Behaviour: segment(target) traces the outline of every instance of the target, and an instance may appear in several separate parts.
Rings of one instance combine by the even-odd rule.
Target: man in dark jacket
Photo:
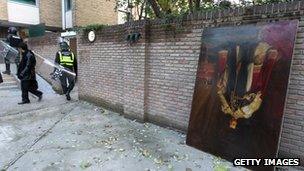
[[[18,32],[16,28],[15,27],[11,27],[8,29],[8,33],[7,40],[6,40],[9,45],[14,48],[17,49],[19,44],[24,41],[23,40],[19,35],[18,37]],[[7,70],[2,73],[4,74],[8,74],[9,76],[11,72],[10,67],[10,60],[5,58],[6,69]],[[19,53],[18,56],[16,58],[15,62],[17,66],[17,69],[20,61]]]
[[[71,52],[71,51],[68,44],[66,42],[62,42],[58,45],[60,46],[60,51],[56,53],[55,63],[63,67],[67,70],[73,72],[77,74],[77,61],[75,56],[73,52]],[[68,100],[71,100],[70,93],[74,87],[75,83],[75,77],[69,73],[65,72],[62,72],[62,77],[61,75],[60,80],[63,92],[66,96],[67,101]]]
[[[30,103],[29,96],[28,98],[28,93],[30,92],[38,97],[39,102],[42,98],[42,92],[38,90],[38,84],[36,80],[36,76],[35,71],[36,60],[34,55],[33,52],[28,49],[27,44],[23,43],[19,43],[19,47],[22,53],[22,58],[20,64],[18,68],[17,77],[21,80],[22,100],[23,101],[17,104],[23,104]]]

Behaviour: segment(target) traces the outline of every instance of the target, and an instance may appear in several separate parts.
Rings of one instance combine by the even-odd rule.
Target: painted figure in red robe
[[[278,51],[274,49],[265,42],[261,42],[257,44],[252,58],[244,46],[240,45],[227,49],[219,51],[219,56],[218,65],[220,78],[217,84],[217,92],[220,99],[222,112],[231,116],[230,127],[234,129],[236,128],[238,119],[243,118],[248,119],[259,109],[262,103],[263,99],[273,67],[278,58]],[[228,56],[231,54],[236,56]]]

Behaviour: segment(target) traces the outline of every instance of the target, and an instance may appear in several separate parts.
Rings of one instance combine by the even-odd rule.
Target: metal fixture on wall
[[[128,34],[126,37],[126,39],[130,44],[138,42],[138,41],[141,37],[141,34],[139,33],[130,33],[132,34]]]

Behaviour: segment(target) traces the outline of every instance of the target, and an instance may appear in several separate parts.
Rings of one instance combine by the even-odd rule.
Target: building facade
[[[26,28],[32,25],[44,24],[47,30],[55,31],[56,30],[61,30],[62,21],[61,20],[61,4],[60,0],[0,0],[0,7],[1,8],[0,15],[0,26],[3,28],[11,26],[14,26],[22,28]]]
[[[42,24],[44,25],[46,30],[51,31],[63,31],[78,26],[85,26],[91,24],[107,24],[112,25],[118,23],[118,16],[115,10],[115,1],[101,0],[102,1],[85,0],[87,1],[79,0],[0,0],[0,37],[5,37],[8,27],[13,26],[17,27],[20,29],[28,28],[35,25]]]
[[[91,0],[85,0],[87,1],[79,0],[61,0],[62,6],[62,26],[63,30],[68,29],[75,27],[86,26],[86,25],[95,24],[104,24],[113,25],[118,23],[118,14],[115,10],[116,1],[104,0],[97,1]]]

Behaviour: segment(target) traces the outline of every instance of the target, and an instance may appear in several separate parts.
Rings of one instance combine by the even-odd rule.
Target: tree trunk
[[[189,9],[192,14],[193,11],[193,0],[188,0],[189,5]]]
[[[198,10],[199,10],[200,6],[200,0],[195,0],[195,9]]]
[[[155,0],[148,0],[151,5],[152,8],[156,17],[159,18],[161,17],[161,13],[160,8],[158,5],[157,1]]]

